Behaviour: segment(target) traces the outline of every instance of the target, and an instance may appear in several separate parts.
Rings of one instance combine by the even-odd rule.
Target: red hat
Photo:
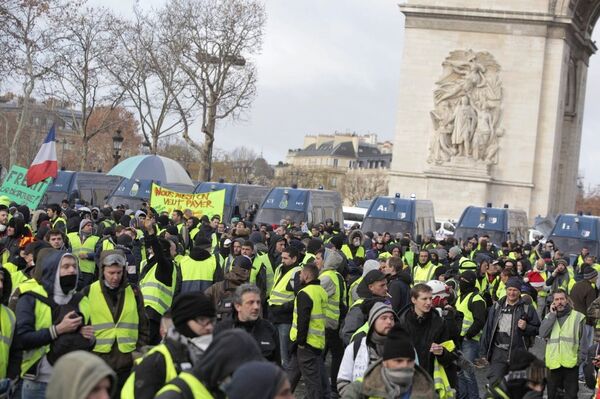
[[[535,288],[540,288],[544,286],[545,285],[545,281],[543,277],[542,278],[542,274],[536,271],[529,271],[524,279],[524,282],[529,282],[530,285]]]

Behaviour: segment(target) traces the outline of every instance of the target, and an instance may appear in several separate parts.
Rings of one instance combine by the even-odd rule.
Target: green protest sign
[[[25,177],[28,169],[15,165],[10,170],[6,176],[4,181],[0,187],[0,196],[5,196],[18,204],[27,206],[31,209],[36,209],[43,196],[48,188],[50,179],[47,179],[28,188],[27,186]]]

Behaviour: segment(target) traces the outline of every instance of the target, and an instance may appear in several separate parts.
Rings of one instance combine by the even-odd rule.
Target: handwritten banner
[[[0,187],[0,195],[4,195],[19,205],[26,205],[32,210],[36,209],[39,203],[43,197],[49,185],[50,178],[29,187],[27,187],[25,177],[27,172],[26,168],[14,165],[7,174],[4,181]]]
[[[154,208],[158,213],[165,212],[170,214],[175,210],[183,210],[188,209],[192,210],[194,216],[199,217],[206,215],[209,217],[216,215],[223,216],[223,212],[225,200],[225,189],[206,193],[193,194],[187,193],[182,193],[166,189],[158,185],[153,183],[152,188],[150,202],[150,206]]]

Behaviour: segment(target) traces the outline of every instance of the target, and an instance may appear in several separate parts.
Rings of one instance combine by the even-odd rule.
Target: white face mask
[[[360,245],[360,240],[359,238],[356,238],[353,240],[353,244],[355,247]]]
[[[5,231],[7,227],[5,225],[1,224],[0,225],[0,232],[4,232]]]

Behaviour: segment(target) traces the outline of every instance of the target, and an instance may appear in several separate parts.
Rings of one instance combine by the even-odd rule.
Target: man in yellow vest
[[[67,225],[66,221],[62,216],[62,211],[61,207],[57,204],[51,204],[47,206],[46,212],[50,220],[50,225],[51,229],[56,229],[66,234],[67,230]]]
[[[189,293],[178,296],[173,302],[171,313],[173,320],[173,326],[168,329],[166,336],[162,343],[149,351],[134,368],[121,392],[121,399],[146,398],[153,398],[158,391],[183,371],[188,371],[201,363],[201,359],[212,339],[215,317],[215,308],[212,302],[202,293]]]
[[[433,279],[435,271],[439,266],[434,265],[430,260],[430,255],[429,251],[425,250],[420,250],[417,263],[412,270],[413,281],[415,285],[421,283],[425,283]]]
[[[328,297],[328,305],[326,311],[326,345],[332,356],[330,374],[332,390],[337,391],[337,377],[344,353],[344,345],[339,333],[340,326],[344,319],[348,309],[347,298],[347,293],[345,281],[341,275],[337,270],[343,261],[342,256],[336,251],[329,249],[321,249],[316,251],[315,264],[319,269],[319,277],[320,283],[327,293]]]
[[[86,340],[91,340],[94,334],[92,326],[84,326],[89,318],[90,312],[88,301],[84,296],[75,293],[78,279],[78,260],[71,254],[51,250],[47,251],[51,251],[38,266],[41,270],[39,280],[33,279],[27,281],[20,286],[20,295],[16,308],[16,326],[15,333],[18,338],[19,348],[23,350],[20,372],[20,376],[23,380],[22,393],[22,398],[44,398],[46,387],[52,373],[53,368],[51,359],[58,356],[52,343],[67,334],[80,332]],[[63,338],[63,347],[66,343]]]
[[[173,241],[157,237],[155,229],[155,219],[150,217],[144,220],[145,246],[150,249],[152,256],[142,263],[140,275],[140,287],[149,324],[149,345],[156,345],[160,343],[160,323],[162,317],[170,307],[176,292],[177,284],[180,277],[177,267],[173,258],[176,253],[176,247]]]
[[[318,399],[328,396],[325,390],[329,388],[326,378],[321,377],[326,373],[322,357],[322,352],[325,347],[326,311],[328,304],[328,299],[326,291],[320,285],[318,268],[313,262],[304,266],[300,274],[301,287],[294,302],[293,320],[290,332],[290,339],[292,343],[292,355],[288,372],[293,392],[302,376],[306,391],[305,398]]]
[[[587,342],[586,334],[584,334],[585,316],[573,309],[569,302],[568,294],[564,290],[560,289],[553,294],[553,300],[548,313],[540,326],[539,335],[547,340],[545,356],[545,363],[549,370],[548,381],[548,398],[552,399],[560,397],[577,398],[579,385],[579,365],[585,357],[586,352],[591,342]],[[558,394],[559,389],[564,390],[564,396]]]
[[[173,380],[158,392],[155,398],[160,399],[182,399],[186,398],[201,399],[224,398],[223,383],[238,369],[243,365],[251,361],[264,360],[259,348],[253,337],[245,331],[238,329],[232,329],[223,332],[216,336],[199,363],[190,371],[183,371]]]
[[[89,219],[84,219],[80,222],[79,233],[74,232],[66,234],[68,238],[71,248],[71,252],[79,258],[80,273],[79,276],[79,287],[82,288],[92,283],[96,278],[96,265],[94,260],[95,256],[95,247],[100,237],[93,235],[93,222]]]
[[[481,333],[485,325],[487,310],[486,303],[475,287],[477,279],[477,274],[473,271],[464,271],[459,278],[459,285],[460,293],[455,305],[457,311],[462,313],[463,317],[460,335],[462,339],[461,349],[465,358],[469,361],[472,362],[479,357],[479,342],[481,337]],[[459,390],[465,399],[479,399],[479,391],[476,376],[473,370],[461,370],[459,374]]]
[[[341,246],[341,250],[344,255],[348,261],[356,261],[358,264],[360,261],[365,259],[366,253],[365,249],[362,244],[363,244],[364,237],[363,233],[359,230],[353,230],[349,235],[348,239],[348,243]]]
[[[279,334],[282,366],[286,368],[289,362],[289,336],[292,323],[295,294],[299,288],[300,282],[299,272],[301,269],[298,262],[298,251],[294,248],[285,248],[281,253],[281,265],[276,269],[274,279],[274,284],[268,299],[269,309],[268,315],[270,320],[278,330]]]
[[[117,373],[118,381],[118,389],[120,390],[130,372],[133,365],[133,352],[148,343],[148,324],[141,292],[129,284],[125,271],[127,264],[125,254],[120,250],[102,251],[99,262],[101,269],[100,279],[84,289],[83,294],[89,298],[91,323],[94,328],[96,343],[93,352],[102,358]]]
[[[0,266],[0,382],[6,378],[15,379],[18,375],[18,363],[14,361],[16,352],[13,343],[16,321],[14,312],[7,307],[8,299],[11,292],[11,282],[10,273],[4,268]],[[9,368],[10,363],[13,367]],[[2,392],[0,389],[0,397]]]
[[[182,282],[181,293],[194,292],[203,292],[216,282],[222,280],[222,272],[215,255],[211,254],[210,249],[211,241],[204,237],[198,237],[189,254],[180,259],[180,263]]]

